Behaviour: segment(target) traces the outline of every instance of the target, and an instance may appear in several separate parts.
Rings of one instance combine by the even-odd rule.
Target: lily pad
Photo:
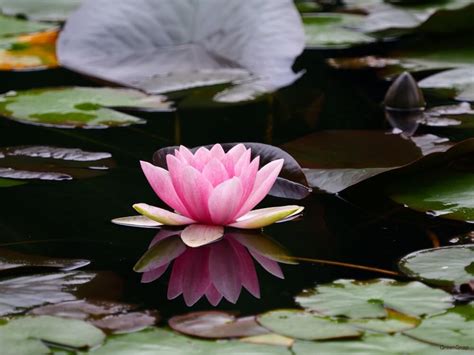
[[[289,337],[306,340],[325,340],[339,338],[358,338],[364,333],[349,324],[307,312],[298,310],[278,310],[265,313],[257,318],[259,323],[273,332]]]
[[[32,180],[30,179],[55,181],[68,180],[93,177],[102,175],[111,167],[115,165],[114,161],[111,158],[111,154],[103,152],[89,152],[78,149],[53,147],[47,146],[19,146],[15,147],[0,148],[0,177],[21,180]]]
[[[111,82],[152,92],[174,91],[218,83],[236,83],[235,70],[240,71],[239,78],[249,72],[255,80],[245,82],[234,87],[240,94],[225,91],[215,96],[215,100],[222,102],[249,100],[249,91],[257,96],[266,92],[271,92],[291,84],[299,77],[291,68],[294,60],[304,50],[304,34],[299,14],[292,1],[286,1],[276,6],[272,0],[251,0],[244,3],[237,0],[227,1],[224,7],[219,0],[180,3],[162,0],[151,3],[145,0],[137,0],[132,7],[127,0],[117,0],[111,8],[107,0],[87,1],[68,19],[59,40],[58,53],[61,63],[69,69]],[[218,8],[219,16],[209,23],[208,16]],[[241,96],[241,88],[248,93]],[[110,36],[111,29],[116,35]]]
[[[438,248],[423,250],[415,252],[406,256],[400,260],[399,265],[400,270],[409,277],[419,279],[425,282],[442,285],[462,284],[474,279],[474,244],[462,245]]]
[[[446,127],[464,130],[474,128],[474,111],[468,102],[463,102],[456,105],[439,106],[429,109],[425,114],[425,120],[421,123],[430,127]]]
[[[326,13],[322,14],[303,15],[303,22],[305,30],[306,41],[306,48],[311,49],[335,49],[346,48],[376,42],[375,38],[358,31],[354,31],[352,27],[364,21],[364,16],[360,15],[343,14],[339,13]]]
[[[270,333],[266,329],[260,326],[256,321],[254,316],[238,318],[230,313],[219,311],[204,311],[202,312],[195,312],[172,317],[167,324],[174,330],[184,334],[204,338],[216,339],[223,338],[229,338],[246,337]]]
[[[6,279],[0,281],[0,315],[6,315],[21,312],[29,308],[46,304],[75,300],[77,298],[74,294],[80,285],[86,284],[95,278],[96,274],[92,273],[78,272],[70,272],[66,273],[59,273],[39,275],[35,275]]]
[[[474,191],[472,187],[474,186],[474,172],[459,170],[450,167],[444,169],[430,170],[411,175],[397,181],[391,182],[386,188],[388,195],[396,202],[418,211],[426,212],[434,216],[474,223]],[[413,184],[413,180],[417,181],[416,185]]]
[[[452,307],[452,297],[444,291],[431,288],[418,282],[403,283],[388,279],[379,279],[366,282],[342,279],[329,284],[319,286],[296,297],[296,302],[306,309],[330,316],[343,316],[356,319],[365,318],[384,318],[388,316],[387,309],[391,309],[406,315],[417,316],[435,314]]]
[[[360,329],[382,333],[395,333],[414,328],[419,325],[421,321],[419,318],[408,316],[398,312],[388,309],[388,314],[387,318],[383,319],[350,319],[348,323]]]
[[[421,355],[439,355],[446,354],[453,355],[463,353],[456,350],[451,351],[447,349],[442,350],[437,346],[424,343],[400,334],[393,335],[371,334],[367,334],[360,340],[334,341],[316,342],[299,340],[292,346],[292,350],[295,355],[310,355],[317,354],[338,355],[345,354],[368,355],[377,355],[381,354],[396,355],[414,354]]]
[[[26,184],[24,183],[26,182],[12,179],[6,179],[0,178],[0,188],[7,187],[12,187],[21,185]]]
[[[63,128],[103,128],[121,126],[127,126],[133,124],[146,123],[142,119],[117,111],[113,108],[155,111],[171,111],[170,103],[165,101],[163,96],[149,96],[138,91],[129,89],[107,88],[72,87],[36,89],[16,92],[10,92],[0,96],[0,114],[8,118],[25,123]]]
[[[0,11],[4,14],[12,16],[18,16],[20,15],[32,20],[43,21],[65,21],[70,14],[71,13],[78,8],[82,1],[83,0],[0,0]]]
[[[83,267],[89,264],[90,260],[80,259],[65,259],[53,258],[36,255],[29,255],[16,252],[6,249],[0,248],[0,271],[5,270],[29,267],[27,268],[38,267],[42,267],[59,269],[63,271],[69,271]]]
[[[186,355],[191,354],[215,355],[219,354],[238,355],[252,355],[256,354],[269,355],[289,355],[290,353],[285,347],[268,345],[255,344],[251,344],[238,341],[214,341],[193,339],[164,329],[152,328],[139,332],[123,335],[109,337],[104,345],[94,352],[94,354],[101,355],[106,355],[110,354],[119,355],[125,355],[132,354],[137,355],[160,354]]]
[[[460,101],[467,101],[474,102],[474,66],[457,69],[447,71],[430,76],[420,81],[419,86],[427,93],[444,98],[454,99]]]
[[[471,308],[469,314],[465,314],[465,307],[460,313],[455,309],[449,311],[441,315],[431,317],[426,319],[416,328],[403,332],[416,339],[449,348],[465,350],[474,350],[474,319],[472,319],[473,310],[474,306],[472,304],[466,307]]]
[[[56,27],[55,25],[33,22],[6,16],[0,15],[0,37],[6,37],[38,32],[52,29]]]
[[[92,348],[101,344],[105,338],[105,334],[95,327],[83,321],[46,316],[33,317],[29,316],[11,320],[6,325],[0,326],[0,338],[2,346],[2,353],[22,355],[33,354],[49,354],[50,350],[44,345],[43,341],[64,347],[80,349]],[[32,348],[36,351],[31,352]]]
[[[58,66],[56,55],[56,41],[59,31],[57,30],[50,30],[12,38],[0,38],[0,70],[13,70],[17,71],[24,70],[36,70],[49,68],[53,68]]]

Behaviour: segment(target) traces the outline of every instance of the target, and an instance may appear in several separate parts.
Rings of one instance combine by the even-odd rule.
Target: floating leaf
[[[354,31],[353,26],[364,21],[364,16],[335,13],[325,13],[323,14],[315,14],[303,16],[303,20],[306,38],[306,47],[310,49],[317,49],[346,48],[358,45],[372,43],[377,40],[361,32]]]
[[[453,98],[460,101],[467,101],[474,102],[474,66],[469,67],[451,70],[436,74],[428,77],[419,82],[419,86],[428,93],[444,98]]]
[[[338,280],[330,284],[318,286],[313,289],[296,297],[296,302],[306,309],[315,311],[324,315],[335,316],[345,316],[351,318],[383,318],[387,316],[387,309],[391,309],[404,314],[415,316],[435,314],[452,307],[452,297],[444,291],[431,288],[419,282],[402,283],[387,279],[378,279],[371,281]]]
[[[28,276],[6,279],[0,281],[0,315],[4,315],[21,312],[28,308],[50,303],[57,303],[76,299],[74,292],[79,286],[88,283],[97,275],[93,273],[77,272],[70,272],[68,273],[60,273]]]
[[[0,70],[27,70],[51,68],[57,67],[56,50],[55,45],[58,34],[58,30],[51,30],[17,37],[0,39]]]
[[[444,350],[440,351],[439,346],[435,346],[421,342],[400,334],[393,335],[371,334],[367,334],[360,340],[333,341],[317,342],[299,340],[292,346],[292,350],[295,355],[310,355],[314,354],[337,355],[346,354],[369,355],[375,355],[386,354],[390,355],[413,354],[422,355],[445,354],[454,355],[460,353],[457,351]]]
[[[88,178],[103,175],[105,171],[114,166],[114,162],[111,158],[111,154],[103,152],[89,152],[78,149],[53,147],[49,146],[18,146],[14,147],[0,148],[0,177],[22,180],[36,179],[41,180],[51,180],[55,181],[66,180],[71,180],[75,178]]]
[[[256,354],[271,355],[290,354],[286,348],[279,346],[252,344],[236,341],[213,341],[193,339],[164,329],[151,328],[140,332],[110,337],[103,346],[94,352],[94,354],[101,355],[106,355],[110,354],[119,355],[132,354],[136,355],[157,354],[169,354],[178,355],[199,354],[218,355],[216,354],[239,355],[252,355]]]
[[[4,270],[28,267],[41,267],[61,269],[63,271],[70,271],[88,265],[91,261],[82,259],[63,259],[47,257],[35,255],[29,255],[16,252],[6,249],[0,248],[0,271]]]
[[[0,339],[2,346],[2,351],[13,354],[50,354],[49,349],[41,342],[44,341],[65,347],[83,349],[95,347],[101,344],[105,338],[105,334],[95,327],[85,322],[79,320],[69,319],[47,316],[40,316],[36,317],[28,316],[11,320],[6,325],[0,326]],[[35,349],[35,352],[29,352],[31,349]]]
[[[451,167],[444,169],[430,170],[411,175],[396,181],[391,182],[386,188],[387,194],[396,202],[418,211],[426,212],[433,216],[464,221],[474,223],[474,188],[474,172],[459,170]],[[413,184],[413,180],[417,181],[416,185]]]
[[[419,325],[420,319],[412,317],[396,312],[389,309],[388,311],[388,317],[384,319],[350,319],[348,323],[360,329],[378,332],[390,333],[394,333],[399,332],[406,330],[411,329]]]
[[[17,180],[10,179],[6,179],[0,178],[0,188],[5,187],[12,187],[21,185],[25,184],[25,182]]]
[[[52,29],[56,27],[55,25],[39,23],[24,20],[11,17],[4,16],[0,14],[0,37],[6,37],[38,32]]]
[[[106,88],[70,87],[62,88],[34,89],[16,92],[10,92],[0,96],[0,114],[13,120],[31,124],[64,128],[104,128],[118,126],[126,126],[132,124],[146,123],[142,119],[117,111],[112,108],[118,108],[155,111],[171,111],[170,105],[163,96],[149,96],[138,91],[129,89]]]
[[[432,108],[425,113],[425,120],[420,123],[430,127],[446,127],[465,130],[474,128],[474,111],[469,103],[463,102],[456,105],[438,106]]]
[[[287,347],[291,347],[294,343],[294,339],[290,338],[277,334],[270,333],[270,334],[257,335],[243,338],[240,339],[240,341],[253,344],[258,344],[275,345]]]
[[[254,316],[236,318],[233,314],[220,311],[205,311],[201,312],[195,312],[172,317],[167,324],[174,330],[184,334],[204,338],[209,338],[213,339],[226,338],[246,337],[264,334],[269,332],[257,323]]]
[[[79,6],[82,0],[0,0],[0,9],[2,13],[12,16],[18,16],[20,15],[32,20],[43,21],[65,21],[69,15],[71,13]]]
[[[474,279],[474,245],[462,245],[422,250],[410,254],[401,259],[399,263],[399,268],[403,273],[412,278],[420,279],[426,282],[443,285],[461,284]]]
[[[289,337],[306,340],[323,340],[339,338],[347,338],[360,337],[363,332],[348,324],[340,322],[308,312],[297,310],[277,310],[265,313],[257,318],[259,323],[273,332]]]
[[[286,0],[275,6],[274,2],[253,0],[243,3],[237,0],[228,1],[224,7],[219,0],[180,3],[162,0],[151,3],[145,0],[136,1],[133,6],[126,0],[115,1],[112,8],[107,0],[85,2],[68,20],[60,37],[58,51],[61,63],[68,68],[93,77],[151,92],[186,89],[204,85],[233,82],[245,72],[250,73],[256,80],[244,83],[246,95],[224,92],[216,96],[215,100],[225,102],[250,99],[248,91],[258,94],[274,91],[295,81],[298,77],[291,68],[294,61],[304,48],[304,35],[299,15],[292,1]],[[219,8],[219,16],[210,23],[207,17]],[[111,37],[110,30],[116,34]]]
[[[140,312],[133,312],[122,314],[109,315],[100,319],[92,320],[91,323],[102,330],[116,334],[121,334],[139,331],[156,324],[159,318],[157,312],[147,311],[142,311]]]
[[[416,328],[403,332],[416,339],[430,343],[455,349],[466,350],[474,350],[474,320],[472,316],[474,313],[474,307],[473,304],[463,307],[458,310],[455,308],[441,315],[431,317],[426,319]],[[465,315],[467,308],[471,309]]]

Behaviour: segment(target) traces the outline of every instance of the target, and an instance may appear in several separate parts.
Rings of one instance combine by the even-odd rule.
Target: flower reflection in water
[[[197,248],[187,247],[178,236],[180,231],[163,229],[153,239],[148,250],[136,264],[134,270],[143,274],[142,283],[150,283],[160,278],[172,263],[168,292],[168,299],[174,299],[182,294],[187,306],[191,306],[204,296],[215,306],[224,298],[234,304],[238,299],[243,287],[256,298],[260,298],[260,288],[254,260],[268,272],[279,278],[284,278],[282,271],[278,263],[294,264],[287,251],[275,241],[265,235],[254,232],[229,232],[219,241]]]

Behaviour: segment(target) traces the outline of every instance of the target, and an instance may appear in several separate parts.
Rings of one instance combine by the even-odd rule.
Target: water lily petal
[[[223,298],[222,294],[220,294],[214,286],[212,283],[206,291],[206,297],[211,305],[213,306],[217,306],[222,299]]]
[[[239,261],[239,268],[242,285],[256,298],[260,298],[260,290],[258,278],[253,261],[246,248],[235,240],[229,238],[228,241],[234,250],[236,254]]]
[[[242,155],[236,163],[235,165],[234,172],[236,176],[241,176],[241,175],[248,167],[250,163],[251,157],[251,149],[247,149],[243,155],[242,153]]]
[[[178,237],[181,233],[181,231],[179,230],[161,229],[155,236],[151,242],[148,248],[149,249],[161,241],[170,237],[174,236]]]
[[[267,271],[273,275],[279,278],[284,279],[284,276],[282,271],[278,263],[266,257],[259,254],[251,249],[249,249],[249,251],[253,258]]]
[[[244,191],[242,197],[242,204],[247,200],[250,194],[253,190],[254,185],[257,174],[259,167],[260,162],[260,158],[258,155],[257,157],[253,159],[246,170],[244,170],[240,176],[241,181],[244,188]]]
[[[224,234],[224,226],[210,225],[192,224],[184,229],[181,234],[181,238],[184,243],[191,248],[195,248],[203,246],[214,242],[220,239]]]
[[[284,160],[282,159],[278,159],[267,164],[258,171],[255,181],[253,189],[249,196],[247,200],[241,208],[237,215],[241,216],[244,215],[257,205],[268,193],[272,187],[276,180],[283,166]]]
[[[188,252],[188,250],[183,253],[181,257],[178,258],[174,261],[170,278],[168,286],[167,297],[170,300],[175,298],[182,294],[183,290],[183,276],[186,269],[186,259]]]
[[[140,162],[141,167],[149,183],[154,191],[160,199],[175,210],[184,215],[187,215],[188,213],[181,200],[178,196],[173,185],[170,175],[168,171],[162,168],[153,165],[147,162],[141,161]]]
[[[262,228],[266,226],[270,225],[289,216],[300,213],[305,208],[300,206],[294,205],[289,205],[287,206],[273,207],[254,210],[249,212],[243,216],[239,218],[236,222],[229,225],[231,227],[245,229],[253,229]]]
[[[209,248],[207,247],[196,249],[188,249],[188,254],[184,257],[186,260],[185,265],[185,269],[183,277],[183,296],[187,306],[192,306],[205,294],[211,283],[209,271]]]
[[[225,180],[230,179],[226,169],[222,163],[217,158],[212,158],[206,165],[203,170],[202,174],[214,187],[220,184]]]
[[[226,239],[212,246],[209,258],[209,270],[212,284],[216,287],[217,291],[222,294],[225,299],[232,303],[236,302],[240,294],[242,284],[239,270],[236,269],[236,265],[239,265],[239,261],[233,249]]]
[[[158,228],[162,226],[163,226],[163,224],[150,219],[142,215],[137,215],[139,216],[133,216],[116,218],[111,220],[112,223],[125,226],[143,228]]]
[[[186,147],[181,145],[177,151],[175,152],[175,156],[180,159],[183,163],[191,164],[191,166],[194,162],[194,156],[192,152],[187,148]]]
[[[196,222],[189,218],[166,210],[158,207],[153,206],[143,203],[133,204],[133,207],[137,212],[154,221],[161,223],[165,225],[173,226],[186,225],[191,224]]]
[[[235,174],[235,165],[240,158],[246,151],[246,147],[242,144],[237,144],[237,145],[231,148],[226,154],[222,161],[227,170],[229,176],[234,176]]]
[[[193,165],[197,170],[202,171],[205,166],[209,161],[211,159],[211,155],[209,150],[208,149],[204,147],[200,147],[196,152],[194,155],[194,163]]]
[[[243,187],[239,178],[235,177],[222,183],[215,188],[212,192],[209,199],[209,209],[213,223],[217,225],[224,225],[234,220],[236,212],[240,209],[241,203],[240,203],[243,191]]]
[[[165,264],[160,267],[142,274],[141,282],[144,283],[150,283],[156,280],[162,276],[166,271],[168,267],[169,264]]]
[[[225,151],[224,150],[220,144],[215,144],[210,150],[211,158],[215,158],[219,160],[221,160],[223,159],[225,155]]]

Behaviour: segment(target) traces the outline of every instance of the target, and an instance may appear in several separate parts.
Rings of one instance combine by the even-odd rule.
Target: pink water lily
[[[172,208],[175,212],[141,203],[133,205],[134,209],[147,218],[159,224],[171,226],[187,226],[180,235],[186,245],[196,247],[210,243],[219,239],[224,235],[224,226],[246,229],[259,229],[302,212],[303,207],[292,205],[252,210],[268,193],[277,179],[284,163],[283,159],[272,161],[259,170],[260,160],[259,155],[251,161],[251,149],[247,149],[243,144],[236,145],[226,153],[220,144],[216,144],[210,149],[200,148],[194,153],[182,146],[166,157],[168,170],[142,161],[141,166],[148,181],[159,198]]]

